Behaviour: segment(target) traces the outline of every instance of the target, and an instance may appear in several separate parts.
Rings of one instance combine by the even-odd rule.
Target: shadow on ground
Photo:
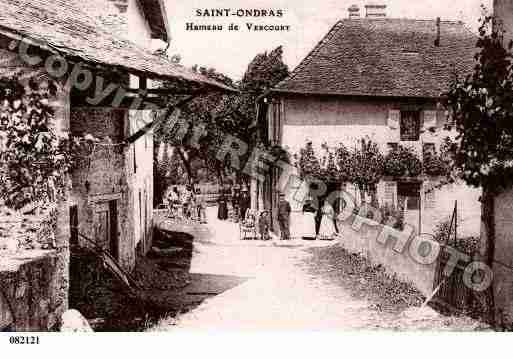
[[[207,299],[220,294],[243,283],[249,278],[234,276],[203,273],[190,273],[192,257],[195,250],[194,246],[195,236],[189,233],[166,230],[156,230],[152,249],[146,257],[138,258],[133,275],[141,288],[135,296],[129,294],[117,280],[104,267],[98,258],[84,250],[75,249],[72,254],[70,273],[71,282],[70,293],[70,308],[78,309],[91,323],[96,331],[141,331],[155,324],[162,318],[174,317],[194,309]]]

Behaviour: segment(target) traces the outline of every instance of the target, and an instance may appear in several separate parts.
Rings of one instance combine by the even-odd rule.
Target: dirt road
[[[475,330],[480,324],[466,318],[446,318],[428,308],[400,308],[396,310],[382,310],[375,296],[365,291],[365,282],[357,276],[351,281],[346,280],[348,269],[338,267],[348,265],[323,260],[323,255],[336,251],[339,257],[341,249],[335,242],[305,241],[295,240],[286,243],[278,241],[240,241],[237,224],[217,221],[214,209],[210,209],[208,213],[210,226],[193,243],[194,248],[189,271],[197,276],[209,276],[204,283],[192,283],[187,295],[209,296],[199,306],[187,313],[174,317],[165,318],[148,330],[164,331],[189,329],[256,330],[344,330],[367,329],[412,330],[418,329],[437,330]],[[360,290],[355,292],[355,283],[359,283]]]

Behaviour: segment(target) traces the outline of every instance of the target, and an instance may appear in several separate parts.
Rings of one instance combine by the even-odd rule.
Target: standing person
[[[234,220],[237,223],[239,221],[240,215],[240,209],[239,205],[240,195],[240,186],[236,183],[232,188],[232,204]]]
[[[241,194],[239,199],[240,217],[242,221],[244,221],[246,217],[246,213],[250,207],[250,199],[248,191],[249,190],[245,187],[244,187]]]
[[[176,215],[176,208],[179,203],[179,196],[178,191],[176,186],[175,185],[169,193],[167,199],[168,199],[169,213],[170,217],[174,218]]]
[[[197,206],[198,218],[201,224],[205,224],[207,223],[206,210],[206,202],[205,195],[201,194],[201,190],[199,188],[197,191],[197,198],[196,202]]]
[[[191,209],[192,193],[190,185],[186,185],[185,191],[183,195],[182,202],[184,215],[186,219],[190,219],[191,217]]]
[[[278,220],[280,228],[281,236],[281,240],[290,240],[290,227],[289,229],[290,221],[291,207],[288,201],[286,201],[285,196],[282,192],[280,195],[280,199],[278,207]]]
[[[260,215],[258,222],[259,231],[261,240],[265,241],[270,240],[270,221],[268,212],[264,210]]]
[[[313,206],[313,202],[311,198],[308,198],[306,201],[302,211],[303,212],[302,227],[302,238],[309,239],[316,239],[316,215],[317,209]]]
[[[228,217],[228,211],[226,198],[224,192],[221,192],[221,193],[218,199],[218,219],[221,220],[226,220]]]
[[[336,235],[336,230],[334,225],[335,213],[333,207],[329,204],[328,200],[325,200],[322,209],[321,207],[322,216],[321,223],[319,231],[319,238],[322,240],[333,240]]]

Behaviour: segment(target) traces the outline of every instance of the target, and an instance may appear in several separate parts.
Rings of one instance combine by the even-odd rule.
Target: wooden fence
[[[471,258],[469,262],[458,261],[452,272],[448,277],[445,272],[451,257],[451,251],[457,250],[456,245],[458,229],[458,209],[456,201],[445,243],[441,243],[441,248],[436,270],[433,290],[437,290],[432,302],[436,306],[445,311],[451,312],[468,313],[472,312],[474,307],[473,302],[475,298],[475,294],[472,289],[466,286],[463,277],[466,267],[477,255],[477,253],[466,253]]]

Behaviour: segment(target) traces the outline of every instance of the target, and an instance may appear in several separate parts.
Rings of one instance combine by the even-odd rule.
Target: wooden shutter
[[[424,130],[428,130],[432,128],[436,128],[437,124],[437,111],[427,110],[425,110],[424,113],[424,124],[423,126]]]
[[[400,110],[389,110],[388,118],[387,120],[387,124],[390,129],[397,130],[399,129],[400,117]]]

